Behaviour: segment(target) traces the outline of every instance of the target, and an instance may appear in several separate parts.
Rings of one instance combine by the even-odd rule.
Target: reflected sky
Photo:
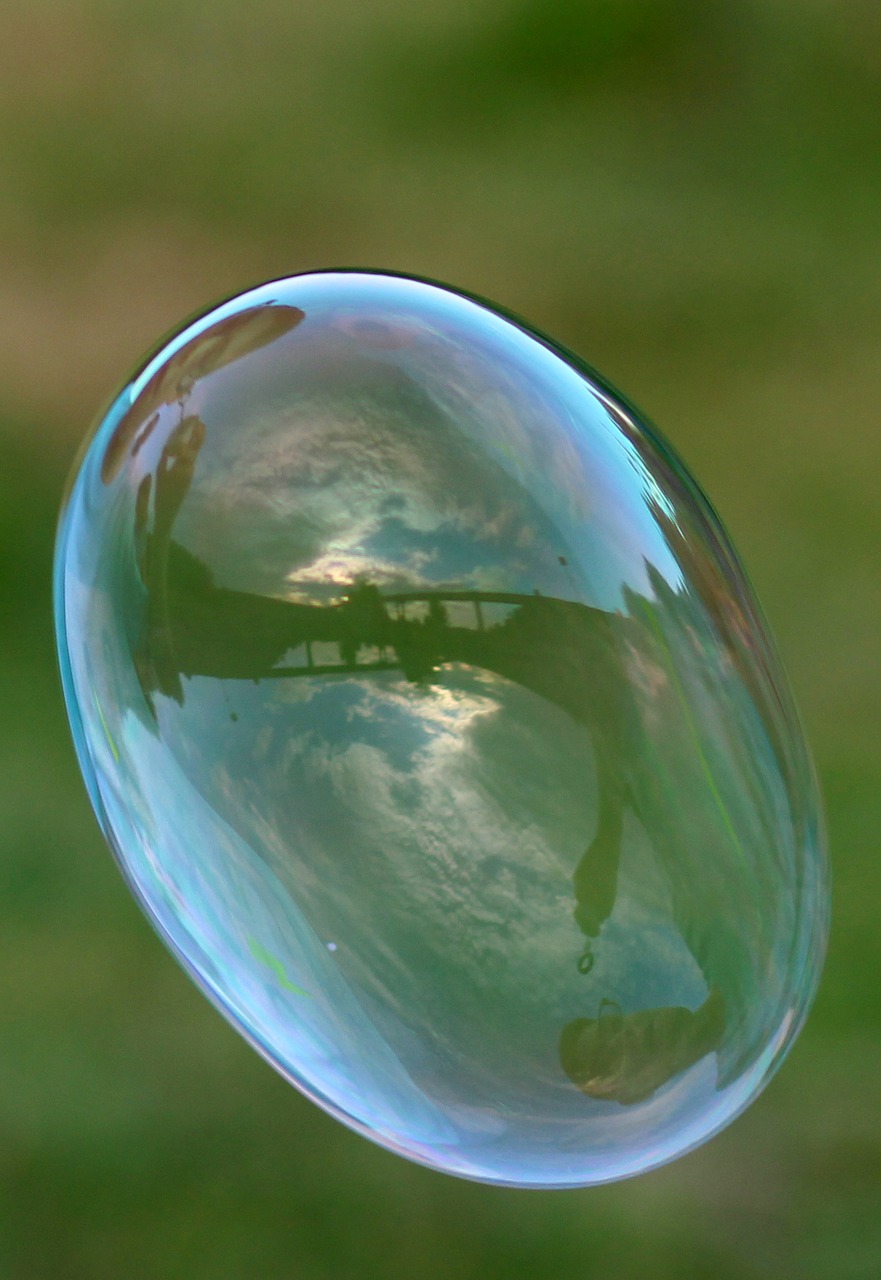
[[[484,304],[422,281],[361,273],[324,273],[266,285],[200,318],[134,376],[97,430],[72,489],[57,547],[60,648],[74,734],[95,807],[132,887],[166,940],[225,1013],[289,1079],[341,1119],[401,1153],[464,1176],[525,1185],[577,1185],[622,1176],[670,1159],[731,1119],[775,1069],[797,1030],[815,986],[825,932],[825,882],[814,776],[779,666],[724,532],[671,449],[577,359]]]

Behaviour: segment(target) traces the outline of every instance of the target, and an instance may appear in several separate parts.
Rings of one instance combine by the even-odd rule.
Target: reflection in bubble
[[[341,271],[278,281],[231,301],[184,330],[125,387],[91,441],[64,511],[57,556],[60,655],[74,734],[93,802],[130,883],[162,935],[221,1009],[295,1084],[341,1119],[402,1154],[464,1176],[523,1185],[577,1185],[624,1176],[675,1157],[729,1121],[770,1077],[798,1030],[816,984],[826,930],[825,873],[814,776],[778,664],[730,546],[695,484],[664,442],[579,360],[481,303],[419,280]]]

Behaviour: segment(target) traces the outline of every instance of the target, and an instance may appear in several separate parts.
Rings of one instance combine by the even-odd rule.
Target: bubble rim
[[[817,995],[827,948],[831,916],[831,872],[822,792],[803,721],[773,635],[751,581],[716,509],[674,446],[647,415],[586,360],[514,312],[468,290],[404,271],[359,267],[327,267],[273,277],[199,308],[152,345],[134,366],[134,371],[104,404],[75,455],[62,494],[54,546],[52,591],[57,660],[65,705],[78,762],[97,822],[131,894],[168,951],[219,1013],[248,1044],[295,1089],[330,1116],[383,1149],[436,1172],[487,1185],[526,1190],[574,1190],[616,1182],[659,1169],[705,1144],[736,1120],[766,1089],[788,1056],[809,1015]],[[760,631],[774,665],[775,685],[803,750],[803,764],[811,791],[812,851],[817,863],[817,894],[810,947],[805,959],[800,1004],[733,1088],[742,1095],[731,1104],[730,1091],[725,1096],[724,1114],[708,1120],[714,1108],[705,1109],[690,1128],[697,1129],[673,1150],[660,1152],[650,1160],[621,1160],[615,1171],[590,1177],[537,1181],[491,1175],[444,1163],[364,1124],[316,1087],[297,1076],[245,1022],[174,941],[131,875],[105,806],[83,722],[69,656],[65,580],[72,511],[92,449],[120,413],[127,409],[156,370],[205,328],[248,305],[270,302],[264,295],[275,286],[288,286],[294,281],[329,275],[405,280],[458,297],[507,322],[577,370],[631,418],[636,429],[678,473],[745,590],[754,623]]]

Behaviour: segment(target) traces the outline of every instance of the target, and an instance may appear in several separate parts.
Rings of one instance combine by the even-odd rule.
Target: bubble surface
[[[132,889],[167,944],[232,1023],[297,1087],[344,1122],[396,1152],[453,1174],[521,1186],[578,1186],[626,1176],[670,1160],[720,1129],[759,1092],[797,1034],[815,988],[825,946],[827,887],[819,802],[810,759],[774,649],[727,537],[692,477],[661,436],[579,358],[486,303],[424,280],[340,270],[269,283],[211,310],[168,341],[125,385],[87,444],[64,504],[56,554],[56,614],[64,688],[80,761],[98,818]]]

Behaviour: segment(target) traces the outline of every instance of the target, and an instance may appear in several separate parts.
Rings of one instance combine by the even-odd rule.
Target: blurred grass
[[[4,0],[0,21],[0,557],[2,735],[0,901],[0,1278],[22,1280],[412,1277],[544,1277],[871,1280],[881,1274],[881,1030],[878,827],[881,742],[878,389],[881,378],[881,9],[869,0],[728,0],[709,6],[690,0],[451,0],[441,6],[225,0]],[[811,1022],[778,1080],[733,1128],[679,1164],[634,1182],[575,1194],[511,1193],[460,1183],[405,1164],[335,1125],[276,1078],[202,1000],[142,922],[101,842],[74,765],[55,676],[48,591],[54,518],[66,469],[90,418],[142,350],[192,309],[261,278],[335,263],[383,266],[445,278],[521,312],[581,352],[649,411],[689,460],[733,531],[775,629],[805,715],[826,790],[835,873],[834,931],[825,979]]]

